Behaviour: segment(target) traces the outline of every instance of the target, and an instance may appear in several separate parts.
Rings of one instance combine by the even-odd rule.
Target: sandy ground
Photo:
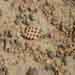
[[[0,0],[0,75],[75,75],[75,70],[74,72],[75,66],[75,1],[73,0]]]

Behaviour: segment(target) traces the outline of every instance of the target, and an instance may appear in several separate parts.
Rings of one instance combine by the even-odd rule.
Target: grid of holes
[[[25,37],[28,39],[33,39],[31,40],[36,39],[40,37],[40,28],[38,27],[29,26],[25,28]]]

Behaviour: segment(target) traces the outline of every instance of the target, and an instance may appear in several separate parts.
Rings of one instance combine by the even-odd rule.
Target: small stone
[[[53,62],[54,61],[49,59],[45,62],[48,64],[52,64]]]
[[[8,75],[8,70],[6,66],[2,65],[0,65],[0,75]]]
[[[38,75],[38,72],[36,68],[32,68],[30,67],[26,73],[26,75]]]

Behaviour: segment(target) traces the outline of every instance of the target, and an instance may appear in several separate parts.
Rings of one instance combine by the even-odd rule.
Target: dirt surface
[[[0,75],[75,75],[75,36],[75,1],[73,0],[0,0]]]

